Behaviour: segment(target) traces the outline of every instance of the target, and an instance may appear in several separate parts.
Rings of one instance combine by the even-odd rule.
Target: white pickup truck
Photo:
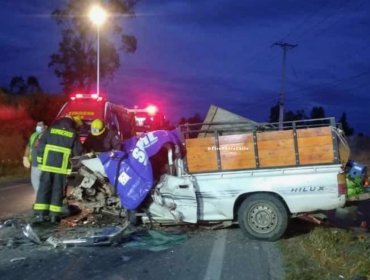
[[[333,119],[293,122],[282,131],[269,126],[246,128],[245,123],[219,124],[186,126],[181,128],[183,138],[182,145],[166,144],[162,152],[168,157],[162,166],[161,176],[153,183],[146,198],[134,212],[136,216],[141,216],[143,222],[156,222],[161,224],[188,223],[221,223],[228,225],[238,222],[241,229],[249,238],[272,241],[279,239],[285,232],[290,218],[304,213],[343,207],[346,201],[345,175],[342,168],[349,155],[348,146],[338,130]],[[102,159],[95,158],[82,161],[83,167],[79,170],[83,178],[82,183],[73,189],[74,198],[85,202],[86,206],[96,210],[122,214],[124,204],[117,196],[117,180],[107,183],[107,176]],[[135,148],[145,150],[157,141],[155,132],[141,135]],[[132,176],[117,172],[117,177],[123,189]],[[153,166],[158,166],[158,162],[152,162]],[[127,211],[127,216],[133,211]]]

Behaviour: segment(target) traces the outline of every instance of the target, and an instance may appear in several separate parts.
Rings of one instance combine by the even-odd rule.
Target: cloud
[[[289,0],[281,1],[277,4],[275,0],[255,1],[241,1],[213,0],[191,1],[187,0],[165,1],[153,1],[147,6],[149,10],[155,8],[167,11],[166,17],[168,20],[178,24],[196,24],[199,26],[238,26],[242,24],[248,28],[248,25],[257,25],[266,24],[270,26],[282,21],[293,19],[300,20],[308,14],[314,13],[320,6],[324,11],[334,12],[342,2],[338,1],[332,1],[325,6],[322,1],[318,0],[304,1]]]
[[[259,88],[257,84],[244,84],[243,80],[237,81],[231,77],[211,76],[181,75],[162,70],[156,70],[148,68],[136,68],[127,70],[124,75],[120,77],[120,86],[111,84],[109,92],[116,102],[124,104],[130,107],[137,105],[143,107],[150,103],[154,103],[164,111],[168,118],[174,121],[181,116],[190,116],[197,112],[204,116],[210,105],[214,104],[242,115],[264,122],[267,118],[269,109],[276,101],[277,93],[268,89],[264,90]]]
[[[196,112],[204,115],[211,103],[257,120],[266,120],[271,106],[276,103],[280,88],[282,51],[278,48],[270,48],[271,44],[286,36],[288,42],[298,44],[297,48],[288,52],[287,69],[286,102],[288,110],[309,109],[314,105],[326,106],[330,110],[341,112],[344,107],[351,113],[349,117],[360,121],[360,113],[370,118],[368,111],[362,109],[368,102],[366,89],[367,76],[354,77],[370,69],[369,35],[370,31],[370,1],[326,0],[312,0],[308,1],[286,0],[282,1],[270,0],[249,1],[237,0],[151,0],[138,2],[135,19],[123,23],[125,30],[137,36],[139,43],[138,51],[132,56],[122,56],[122,68],[107,89],[111,98],[125,105],[139,105],[146,102],[159,102],[169,116],[192,115]],[[1,38],[2,43],[0,47],[3,79],[19,74],[28,75],[34,68],[34,73],[41,73],[40,82],[56,79],[47,68],[49,55],[57,49],[59,30],[49,16],[52,10],[63,5],[66,0],[36,1],[17,0],[13,1],[3,1],[0,13]]]
[[[32,16],[30,15],[39,16],[50,16],[51,12],[56,8],[64,5],[65,0],[47,0],[49,1],[41,0],[34,0],[30,1],[24,0],[18,0],[16,1],[3,1],[2,5],[2,9],[12,11],[12,15],[27,15]]]
[[[339,107],[347,107],[346,104],[352,104],[355,102],[359,104],[369,104],[370,100],[370,96],[356,94],[344,89],[331,88],[331,89],[318,90],[306,93],[306,95],[310,100],[319,104],[324,104],[328,106]]]
[[[23,46],[16,44],[8,44],[10,43],[6,44],[0,45],[0,53],[2,54],[0,57],[0,62],[2,63],[11,62],[19,58],[21,54],[24,55],[31,55],[34,50],[35,50],[33,47],[25,45]],[[4,67],[3,70],[5,70]]]

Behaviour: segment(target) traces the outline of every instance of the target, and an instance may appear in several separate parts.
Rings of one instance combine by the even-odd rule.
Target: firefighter
[[[31,184],[34,190],[35,194],[37,194],[37,191],[39,187],[40,181],[41,171],[38,167],[37,160],[37,149],[41,137],[45,131],[47,127],[47,126],[44,121],[38,121],[36,125],[36,129],[35,130],[30,137],[24,152],[23,160],[23,164],[27,169],[31,168]]]
[[[91,124],[91,129],[84,143],[84,148],[86,153],[93,152],[104,152],[112,150],[120,150],[122,144],[120,139],[116,132],[112,129],[105,128],[104,122],[100,119],[95,119]]]
[[[42,172],[40,180],[40,186],[36,197],[36,201],[33,207],[34,213],[34,223],[40,223],[45,221],[49,218],[52,223],[56,223],[60,222],[62,209],[63,193],[67,175],[71,172],[71,167],[69,161],[70,157],[80,155],[83,149],[76,131],[76,123],[72,117],[67,116],[56,121],[51,127],[47,129],[40,141],[37,151],[37,161]]]

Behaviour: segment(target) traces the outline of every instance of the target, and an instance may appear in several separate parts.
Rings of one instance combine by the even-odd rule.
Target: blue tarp
[[[149,158],[157,153],[166,143],[170,143],[180,145],[179,135],[177,130],[168,131],[162,130],[155,131],[143,134],[139,137],[134,137],[129,139],[124,142],[122,151],[117,151],[102,153],[98,155],[104,167],[106,173],[111,184],[115,186],[121,201],[122,206],[130,210],[136,209],[145,198],[152,187],[153,183],[153,170]]]

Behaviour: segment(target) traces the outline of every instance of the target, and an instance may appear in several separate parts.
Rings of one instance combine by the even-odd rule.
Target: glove
[[[25,168],[30,168],[31,165],[28,157],[26,156],[24,156],[23,159],[23,164]]]

